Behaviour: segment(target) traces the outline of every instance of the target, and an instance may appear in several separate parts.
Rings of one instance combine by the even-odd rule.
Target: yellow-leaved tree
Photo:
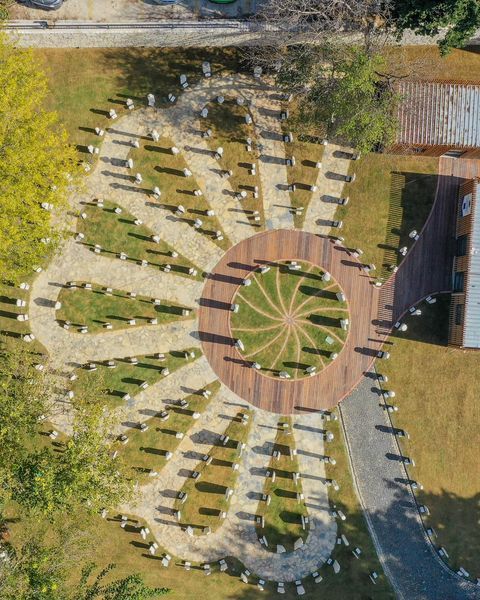
[[[52,213],[65,207],[68,190],[71,186],[77,169],[76,151],[68,142],[66,132],[58,121],[56,114],[45,109],[44,102],[48,92],[47,79],[32,51],[15,47],[4,32],[0,32],[0,279],[16,282],[52,254],[61,237],[61,230],[52,223]]]

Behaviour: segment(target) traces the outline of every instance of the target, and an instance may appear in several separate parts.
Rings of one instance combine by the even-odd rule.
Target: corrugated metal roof
[[[398,91],[402,99],[399,104],[398,113],[399,130],[397,136],[397,143],[402,143],[410,145],[443,145],[458,148],[480,148],[480,85],[426,82],[403,81],[398,84]]]
[[[469,268],[467,279],[464,324],[464,335],[463,346],[473,348],[480,348],[480,207],[479,203],[480,197],[480,184],[478,181],[475,186],[475,192],[472,218],[471,243],[470,247]]]

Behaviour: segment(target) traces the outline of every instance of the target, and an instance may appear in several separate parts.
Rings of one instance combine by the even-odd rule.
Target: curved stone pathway
[[[318,412],[293,417],[303,489],[311,525],[305,545],[290,554],[271,554],[258,542],[254,518],[276,432],[278,415],[248,406],[255,413],[246,451],[242,457],[237,488],[224,524],[208,537],[189,537],[173,519],[171,511],[176,493],[181,489],[185,475],[199,461],[195,453],[212,444],[231,419],[246,403],[223,385],[156,480],[141,488],[138,505],[125,508],[148,520],[153,535],[171,552],[186,560],[205,562],[233,555],[260,578],[285,581],[300,579],[312,572],[328,558],[336,542],[337,527],[329,512],[323,456],[322,419]],[[199,127],[199,110],[218,95],[240,94],[255,101],[250,108],[262,145],[259,167],[267,228],[293,228],[281,124],[278,115],[282,106],[278,96],[266,86],[241,75],[228,78],[206,80],[181,95],[176,105],[166,110],[140,109],[112,123],[103,140],[97,165],[87,181],[87,192],[77,196],[73,203],[77,207],[95,197],[114,201],[142,220],[156,234],[208,272],[213,269],[224,253],[214,242],[174,216],[151,197],[149,191],[133,184],[124,163],[131,149],[129,142],[146,135],[153,127],[179,147],[230,241],[237,243],[253,234],[251,225],[235,223],[233,215],[239,205],[228,182],[214,173],[218,166],[202,139],[188,125]],[[477,588],[449,571],[435,554],[426,537],[410,490],[398,481],[406,475],[400,463],[385,460],[385,453],[392,451],[392,439],[375,426],[385,426],[385,415],[379,407],[378,398],[371,390],[372,382],[366,379],[344,403],[341,409],[359,493],[372,534],[386,572],[400,597],[427,600],[439,598],[480,598]],[[97,255],[81,245],[68,240],[62,253],[34,281],[29,309],[32,332],[50,352],[52,366],[62,373],[83,362],[169,350],[173,347],[199,346],[197,319],[86,336],[61,329],[55,322],[54,304],[65,281],[78,279],[192,306],[202,296],[202,282]],[[136,395],[122,410],[126,417],[119,431],[127,431],[130,425],[163,408],[174,399],[181,398],[215,380],[215,374],[203,356]],[[328,234],[337,204],[328,199],[341,197],[349,162],[340,153],[346,149],[330,144],[325,150],[315,192],[307,209],[304,230]]]
[[[272,554],[259,543],[255,525],[255,516],[259,499],[263,491],[265,473],[272,451],[277,431],[278,415],[254,408],[254,418],[246,449],[242,456],[237,484],[225,521],[215,532],[207,536],[189,536],[174,519],[173,508],[177,494],[181,489],[187,474],[193,470],[198,462],[198,453],[204,453],[225,429],[230,419],[242,408],[251,408],[223,385],[221,390],[181,443],[173,459],[164,467],[159,480],[143,488],[141,501],[123,509],[134,513],[149,522],[152,534],[171,552],[183,559],[202,563],[214,561],[227,556],[234,556],[259,577],[276,581],[292,581],[303,577],[314,571],[329,557],[336,542],[337,525],[330,515],[325,481],[324,463],[319,460],[323,453],[323,426],[320,414],[296,417],[294,425],[303,490],[311,524],[310,532],[304,545],[293,553]]]
[[[200,294],[201,282],[139,266],[118,260],[113,269],[111,259],[95,255],[83,246],[69,239],[62,253],[52,260],[48,268],[37,276],[32,285],[29,309],[29,320],[32,333],[50,352],[50,362],[52,367],[61,371],[84,363],[90,360],[97,361],[117,357],[131,356],[178,349],[200,345],[196,332],[198,328],[195,319],[181,320],[166,324],[138,326],[128,329],[91,334],[83,334],[62,328],[56,321],[55,303],[62,288],[70,280],[86,281],[137,293],[143,295],[192,306],[192,298]]]
[[[317,191],[313,192],[306,213],[303,229],[310,232],[328,235],[331,229],[331,223],[334,219],[338,204],[335,200],[340,198],[344,195],[345,177],[348,173],[350,162],[351,149],[331,143],[328,143],[325,147],[322,159],[322,167],[319,171],[316,183]]]
[[[375,373],[371,373],[349,397],[341,403],[340,408],[352,466],[361,503],[380,559],[387,575],[399,597],[406,600],[431,600],[446,599],[451,600],[480,599],[480,588],[453,573],[436,554],[426,535],[411,488],[403,482],[409,478],[403,463],[386,458],[391,454],[398,455],[398,447],[390,430],[392,426],[387,413],[382,409],[377,391],[380,387]]]

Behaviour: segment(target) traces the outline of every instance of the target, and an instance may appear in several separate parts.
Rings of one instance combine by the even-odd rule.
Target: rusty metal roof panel
[[[480,85],[465,84],[405,81],[398,84],[398,90],[402,98],[398,110],[399,129],[396,142],[413,145],[439,145],[460,148],[480,148]]]

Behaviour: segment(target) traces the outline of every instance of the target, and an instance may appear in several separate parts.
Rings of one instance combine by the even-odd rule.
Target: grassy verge
[[[211,447],[207,454],[213,458],[209,464],[204,461],[199,462],[194,470],[200,473],[199,481],[188,477],[181,491],[187,494],[187,499],[183,504],[178,498],[175,503],[175,508],[181,511],[180,523],[184,526],[191,526],[195,534],[200,534],[203,528],[208,527],[213,531],[221,525],[222,521],[220,514],[224,511],[228,511],[229,501],[225,498],[227,487],[234,490],[239,471],[233,469],[233,465],[239,462],[239,453],[238,444],[246,442],[251,425],[252,414],[249,410],[237,415],[230,423],[223,434],[229,438],[225,445],[219,440],[217,444]],[[249,416],[248,422],[242,423],[241,414]]]
[[[147,325],[150,319],[156,319],[159,324],[164,324],[174,321],[192,318],[192,309],[165,302],[155,305],[151,298],[140,296],[133,298],[123,291],[113,290],[111,295],[106,295],[103,287],[93,284],[90,291],[81,287],[71,288],[63,288],[58,299],[62,305],[56,314],[58,322],[70,321],[73,326],[87,326],[89,333],[97,333],[105,330],[105,323],[111,323],[113,330],[131,328],[128,321],[134,318],[137,326]],[[184,309],[190,310],[190,316],[181,316]],[[83,282],[76,282],[77,286],[81,286]]]
[[[132,98],[138,107],[146,104],[146,94],[151,93],[155,94],[157,106],[166,107],[171,105],[167,102],[167,95],[171,92],[178,96],[183,92],[179,84],[179,73],[186,74],[192,86],[202,78],[201,63],[209,59],[214,75],[235,72],[238,68],[238,52],[234,49],[163,48],[63,49],[39,49],[34,51],[41,65],[47,72],[50,84],[49,108],[56,110],[69,133],[73,143],[77,144],[81,151],[85,151],[87,145],[99,143],[94,131],[95,127],[105,128],[111,124],[107,117],[110,108],[115,108],[119,116],[125,109],[125,99]]]
[[[90,371],[87,367],[77,370],[78,378],[74,383],[73,389],[88,387],[89,378],[98,373],[112,401],[118,401],[128,393],[132,398],[141,391],[140,385],[144,382],[151,385],[168,375],[162,375],[162,370],[167,369],[171,373],[200,356],[200,350],[196,348],[188,348],[184,350],[172,350],[164,354],[164,358],[157,358],[151,355],[137,357],[138,363],[134,365],[125,358],[115,359],[116,368],[108,368],[106,363],[97,363],[97,371]],[[195,352],[195,358],[185,358],[185,353]]]
[[[345,193],[350,199],[348,206],[338,206],[335,218],[344,222],[341,234],[347,246],[364,250],[363,261],[376,264],[378,276],[384,278],[389,276],[388,266],[399,264],[401,257],[398,253],[399,247],[412,245],[408,234],[414,229],[420,232],[432,207],[435,196],[437,182],[438,158],[411,156],[402,156],[370,153],[354,163],[356,180],[345,189]],[[334,230],[333,234],[338,236],[338,230]]]
[[[311,265],[302,262],[302,271],[292,271],[282,264],[272,265],[270,271],[264,274],[257,273],[252,276],[252,284],[247,287],[242,287],[235,297],[235,301],[239,306],[239,312],[232,314],[231,326],[234,337],[242,340],[245,350],[241,352],[245,358],[258,362],[264,371],[277,373],[284,370],[292,377],[305,377],[307,367],[314,366],[318,371],[328,363],[333,353],[338,353],[343,345],[347,332],[341,329],[340,320],[348,317],[345,302],[339,302],[336,295],[340,288],[332,281],[324,282],[315,268]]]
[[[185,177],[182,170],[188,166],[181,154],[174,155],[170,150],[174,145],[172,141],[166,138],[161,138],[157,143],[150,140],[142,140],[138,149],[132,149],[129,156],[133,159],[135,172],[141,172],[145,184],[152,188],[158,186],[163,194],[159,201],[161,206],[169,210],[174,214],[180,204],[185,208],[185,214],[181,217],[174,217],[192,226],[197,218],[202,221],[202,226],[196,231],[211,238],[218,245],[225,250],[229,248],[231,244],[225,234],[223,240],[215,240],[215,232],[222,229],[221,225],[216,216],[210,216],[206,214],[211,208],[204,195],[198,196],[194,195],[195,190],[201,189],[193,177]]]
[[[301,214],[294,213],[294,223],[296,228],[302,228],[307,210],[313,193],[307,188],[316,184],[319,172],[315,165],[316,162],[321,162],[324,148],[322,144],[298,140],[298,134],[294,133],[294,142],[290,144],[286,145],[286,157],[295,156],[295,166],[287,167],[288,185],[296,184],[296,190],[290,193],[291,204],[293,208],[297,208],[304,207]]]
[[[410,476],[423,484],[424,488],[416,497],[429,508],[431,514],[425,520],[426,526],[433,526],[438,535],[434,543],[444,546],[449,554],[451,565],[457,570],[461,565],[475,577],[480,576],[478,557],[480,550],[480,538],[475,532],[480,518],[480,475],[478,461],[480,411],[476,384],[480,365],[480,355],[474,351],[467,352],[447,347],[449,297],[442,296],[435,305],[421,304],[422,316],[405,318],[409,329],[392,337],[391,360],[381,364],[381,372],[390,377],[386,387],[396,391],[395,403],[400,407],[394,415],[394,425],[407,431],[411,439],[400,438],[402,453],[415,459],[416,467],[408,469]]]
[[[136,478],[141,483],[148,481],[150,472],[160,472],[167,461],[166,452],[174,453],[181,440],[175,437],[175,432],[182,432],[185,436],[194,423],[193,414],[203,412],[220,388],[220,383],[216,381],[184,399],[188,402],[188,408],[183,408],[179,405],[173,404],[167,407],[169,416],[166,422],[161,421],[159,413],[144,421],[148,428],[144,433],[139,429],[133,429],[128,433],[129,441],[125,447],[119,443],[118,447],[126,464],[130,466]],[[203,390],[208,390],[213,394],[206,399],[202,394]]]
[[[249,111],[245,106],[240,106],[232,99],[227,98],[224,104],[213,103],[209,105],[209,113],[205,123],[205,130],[209,128],[212,130],[212,137],[208,139],[209,147],[215,151],[220,145],[224,150],[223,157],[218,161],[221,169],[234,171],[232,176],[228,180],[234,192],[247,191],[247,196],[242,202],[244,213],[250,224],[260,231],[263,229],[264,219],[261,182],[259,173],[253,176],[249,174],[246,164],[257,162],[259,154],[256,147],[257,141],[254,125],[247,125],[245,118]],[[252,138],[252,152],[247,151],[246,138]],[[258,199],[253,198],[253,192],[255,185],[258,189]],[[260,217],[260,221],[255,221],[255,216]],[[253,215],[254,211],[258,211],[259,215]]]
[[[384,574],[367,527],[353,484],[343,431],[339,421],[332,420],[327,422],[325,428],[334,434],[334,441],[325,444],[325,454],[334,457],[336,465],[326,464],[326,478],[335,479],[339,486],[338,492],[331,485],[328,489],[330,506],[336,511],[341,510],[346,516],[345,522],[337,518],[338,536],[345,535],[350,545],[336,545],[331,556],[338,561],[341,566],[341,571],[337,575],[333,574],[332,568],[326,565],[322,566],[321,575],[326,574],[326,584],[333,599],[336,592],[341,599],[344,590],[352,590],[355,598],[395,598],[390,585]],[[380,576],[375,587],[371,582],[368,576],[373,570]],[[362,551],[358,559],[352,554],[352,550],[358,547]]]
[[[144,225],[135,225],[135,217],[123,209],[120,214],[115,213],[116,204],[105,200],[103,208],[90,204],[84,208],[88,219],[78,219],[77,230],[85,235],[83,243],[93,249],[96,244],[102,248],[101,254],[114,258],[121,252],[125,252],[129,260],[137,262],[146,260],[150,266],[163,269],[168,263],[171,267],[171,272],[179,275],[188,276],[189,268],[197,268],[190,260],[180,255],[173,257],[172,253],[174,249],[161,239],[158,244],[151,240],[153,232]],[[197,279],[201,279],[201,271],[198,272]]]
[[[390,63],[390,67],[400,75],[415,73],[418,78],[431,81],[456,81],[478,83],[480,76],[480,53],[477,46],[471,46],[464,49],[452,49],[447,56],[442,57],[437,45],[427,46],[393,46],[385,49],[385,54]]]
[[[279,426],[274,445],[274,452],[279,452],[279,457],[271,459],[268,469],[275,474],[275,481],[270,477],[266,479],[263,492],[270,497],[270,503],[260,500],[257,516],[263,516],[265,521],[263,529],[257,522],[257,532],[260,538],[265,535],[268,543],[268,550],[275,552],[277,545],[282,545],[289,552],[293,551],[295,541],[299,538],[306,540],[308,533],[308,524],[305,530],[302,526],[301,517],[308,515],[304,500],[297,500],[297,494],[302,494],[302,487],[301,482],[296,486],[291,474],[300,471],[297,456],[290,453],[296,448],[292,430],[292,418],[283,416],[279,421]],[[287,429],[283,428],[282,423],[289,425]]]

